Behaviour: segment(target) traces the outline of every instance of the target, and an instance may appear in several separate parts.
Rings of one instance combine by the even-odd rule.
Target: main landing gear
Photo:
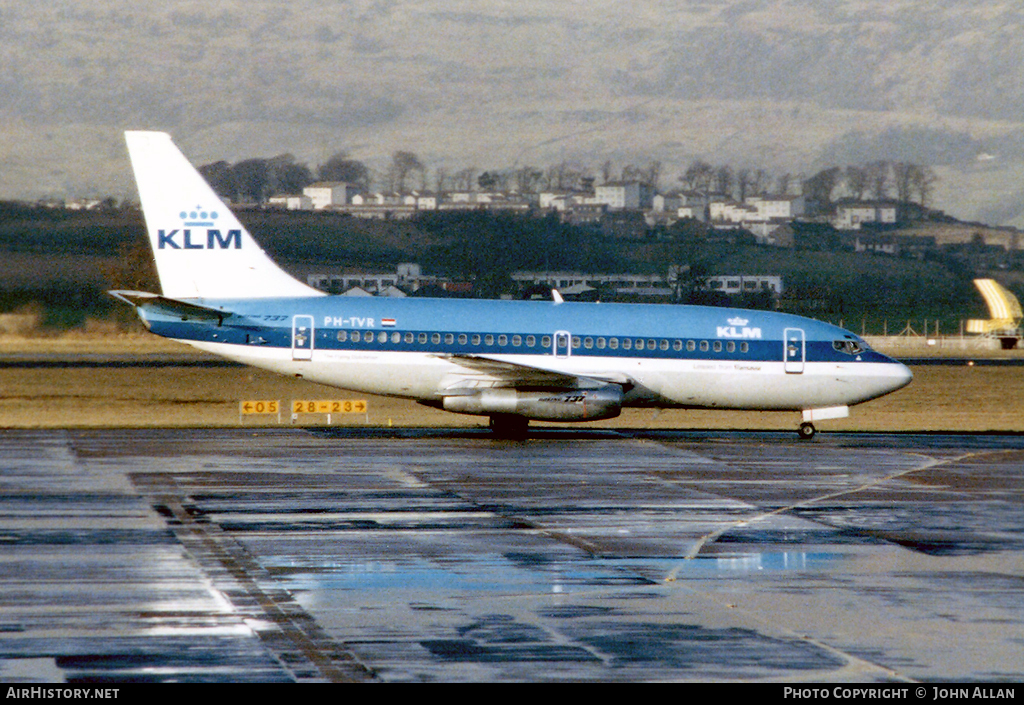
[[[522,416],[507,414],[491,415],[488,423],[493,434],[496,439],[522,441],[527,437],[529,421],[530,420]]]
[[[809,422],[803,422],[799,427],[798,432],[799,438],[803,440],[809,440],[813,438],[816,432],[816,430],[813,424]]]

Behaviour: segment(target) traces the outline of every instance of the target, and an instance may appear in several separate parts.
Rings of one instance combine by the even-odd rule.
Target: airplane
[[[876,351],[855,334],[824,322],[784,313],[684,305],[568,302],[554,291],[551,301],[531,301],[330,296],[291,277],[267,255],[165,132],[128,131],[125,136],[162,292],[112,291],[112,295],[133,306],[149,331],[240,363],[352,391],[405,398],[450,412],[486,416],[496,438],[521,440],[527,436],[529,421],[578,422],[612,419],[629,407],[802,411],[798,435],[808,440],[815,435],[815,421],[847,417],[850,407],[909,385],[913,375],[906,366]]]

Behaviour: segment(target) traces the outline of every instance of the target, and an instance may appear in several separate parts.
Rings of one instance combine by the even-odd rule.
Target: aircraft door
[[[555,331],[553,338],[554,340],[554,353],[556,357],[565,358],[570,356],[571,352],[571,334],[567,331]]]
[[[293,317],[292,330],[292,360],[311,360],[314,346],[314,328],[313,317],[308,315],[297,315]]]
[[[800,374],[804,372],[806,351],[805,338],[805,334],[802,329],[788,328],[784,332],[784,358],[785,372],[792,374]]]

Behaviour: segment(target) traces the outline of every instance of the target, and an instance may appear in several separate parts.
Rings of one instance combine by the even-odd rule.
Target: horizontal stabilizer
[[[181,318],[181,320],[201,320],[222,322],[233,313],[195,304],[147,292],[114,290],[107,293],[143,311]]]

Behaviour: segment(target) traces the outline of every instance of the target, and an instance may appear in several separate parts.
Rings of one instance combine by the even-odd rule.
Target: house
[[[313,209],[320,210],[332,207],[346,205],[348,195],[348,185],[344,182],[318,182],[307,186],[303,190],[303,194],[311,200]]]
[[[840,230],[852,230],[859,229],[862,223],[887,224],[895,224],[898,219],[898,204],[891,202],[863,201],[842,201],[836,205],[836,213],[832,221],[833,227]]]
[[[304,211],[313,210],[313,201],[309,196],[303,195],[280,195],[278,196],[273,196],[268,199],[268,203],[271,207],[282,208],[289,210],[302,210]]]
[[[607,205],[610,210],[635,210],[651,208],[653,201],[652,189],[649,185],[638,181],[612,181],[595,187],[594,199],[598,203]]]

